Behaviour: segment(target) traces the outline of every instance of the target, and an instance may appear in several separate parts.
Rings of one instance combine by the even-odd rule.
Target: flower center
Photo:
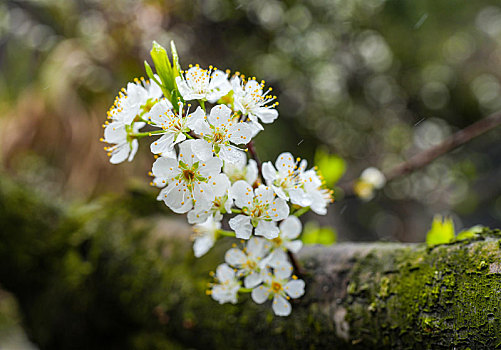
[[[185,170],[183,170],[183,176],[186,180],[187,182],[191,182],[195,178],[195,174],[193,170],[189,169]]]
[[[279,293],[283,288],[281,284],[277,282],[273,281],[275,282],[272,282],[271,287],[272,291],[275,293]]]
[[[251,260],[247,260],[246,264],[249,269],[253,270],[255,269],[257,265],[256,262],[255,262]]]
[[[224,135],[219,132],[216,132],[213,139],[214,143],[222,143],[224,140]]]
[[[282,245],[283,241],[281,237],[279,236],[273,239],[272,240],[275,245],[280,246]]]

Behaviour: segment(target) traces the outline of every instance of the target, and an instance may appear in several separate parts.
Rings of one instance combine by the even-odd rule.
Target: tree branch
[[[426,166],[439,157],[483,134],[493,129],[501,124],[501,112],[497,112],[459,131],[441,143],[422,152],[415,155],[406,161],[399,164],[385,173],[387,182],[406,175]],[[339,185],[344,191],[346,196],[354,196],[353,187],[355,180]]]
[[[379,243],[369,244],[345,243],[329,246],[306,246],[298,255],[304,267],[307,286],[305,296],[294,302],[292,315],[286,318],[273,316],[270,302],[258,306],[245,295],[237,305],[220,305],[204,294],[209,271],[222,261],[225,247],[219,246],[201,259],[193,258],[188,226],[174,219],[134,214],[145,211],[144,198],[103,199],[88,206],[69,206],[65,203],[55,204],[53,199],[17,184],[0,176],[0,283],[17,297],[29,336],[41,349],[192,348],[242,348],[251,349],[274,348],[300,349],[313,347],[346,349],[423,348],[445,349],[460,348],[493,349],[501,343],[501,309],[498,304],[501,287],[501,232],[488,230],[468,240],[430,248],[424,245]]]
[[[260,160],[254,147],[254,142],[252,141],[250,141],[246,146],[252,159],[254,159],[256,162],[258,170],[259,176],[262,183],[264,180],[264,178],[262,174],[262,164]]]

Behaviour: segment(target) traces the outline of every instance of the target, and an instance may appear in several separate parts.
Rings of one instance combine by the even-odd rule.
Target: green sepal
[[[171,47],[173,59],[173,63],[172,64],[164,47],[154,41],[152,49],[150,53],[155,67],[156,72],[159,77],[161,82],[160,86],[164,95],[171,103],[175,111],[179,113],[179,108],[178,101],[184,102],[177,88],[175,78],[180,75],[181,67],[180,69],[179,58],[174,43],[171,41]],[[151,77],[153,76],[153,72],[150,66],[145,63],[145,67],[147,74]]]
[[[179,62],[179,58],[176,47],[174,41],[172,41],[170,42],[172,57],[173,62],[172,67],[172,76],[175,78],[181,75],[180,74],[181,68]]]
[[[154,74],[151,67],[145,59],[144,64],[145,70],[149,79],[153,81],[158,85],[161,87],[162,87],[162,83],[158,81],[154,75]]]
[[[179,160],[179,163],[182,169],[188,169],[188,165],[184,162],[181,160]]]

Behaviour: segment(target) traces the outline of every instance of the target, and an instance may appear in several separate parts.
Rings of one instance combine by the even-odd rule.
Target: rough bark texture
[[[64,205],[0,176],[0,284],[17,296],[28,334],[43,349],[153,349],[198,348],[241,349],[285,348],[289,349],[446,348],[492,349],[501,347],[501,232],[487,230],[471,239],[431,248],[421,245],[386,243],[361,244],[343,243],[330,246],[313,246],[304,248],[299,255],[307,283],[306,295],[293,304],[292,316],[285,318],[273,317],[270,305],[256,305],[244,294],[239,305],[219,305],[205,294],[209,271],[220,264],[225,247],[220,247],[201,259],[195,259],[192,254],[188,227],[177,219],[147,216],[149,202],[133,197],[108,199],[88,205]],[[221,246],[232,244],[228,238]]]

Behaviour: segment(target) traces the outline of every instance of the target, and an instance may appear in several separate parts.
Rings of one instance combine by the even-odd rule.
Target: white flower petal
[[[254,183],[257,179],[258,175],[258,171],[257,164],[254,159],[250,159],[248,164],[246,168],[247,172],[246,177],[246,181],[250,184],[254,184]]]
[[[155,178],[153,182],[156,186],[162,187],[173,178],[176,176],[179,170],[177,160],[171,158],[159,157],[153,164],[152,169],[152,173]]]
[[[293,239],[297,238],[300,234],[302,229],[302,225],[300,220],[295,216],[292,215],[288,217],[280,224],[281,238]]]
[[[262,122],[267,123],[271,123],[278,118],[278,111],[275,109],[273,109],[265,107],[260,107],[257,111],[253,111],[253,114],[260,118]]]
[[[293,240],[295,241],[288,242],[284,242],[284,246],[290,251],[293,253],[298,253],[300,249],[301,249],[303,245],[302,241],[298,240]]]
[[[272,303],[272,308],[276,316],[286,316],[290,315],[291,311],[291,306],[290,304],[283,296],[279,295],[275,295],[275,296]]]
[[[223,163],[221,159],[214,157],[212,157],[200,162],[199,165],[199,171],[202,176],[207,177],[209,176],[214,177],[218,174],[220,173]]]
[[[213,156],[212,147],[208,142],[203,139],[196,139],[192,144],[192,148],[194,153],[199,159],[203,160],[207,160]]]
[[[280,173],[287,174],[291,171],[293,171],[295,166],[295,162],[294,158],[292,154],[288,152],[283,152],[285,153],[280,154],[277,158],[275,165],[277,169]]]
[[[207,235],[203,235],[205,236],[197,237],[194,241],[193,248],[195,257],[200,257],[207,253],[214,244],[215,242],[213,238]]]
[[[260,185],[255,191],[255,196],[259,198],[260,202],[269,204],[273,202],[275,196],[272,188],[268,186]]]
[[[170,133],[163,135],[155,141],[151,143],[150,148],[151,152],[154,154],[168,153],[171,152],[173,145],[174,138],[174,134]]]
[[[108,143],[117,144],[126,141],[127,133],[125,127],[125,125],[121,122],[116,121],[118,122],[112,122],[107,125],[106,126],[104,130],[104,141]]]
[[[216,197],[220,197],[226,195],[228,191],[231,186],[231,184],[228,178],[225,174],[221,173],[215,177],[213,182],[214,186],[214,193]]]
[[[224,264],[219,265],[216,270],[216,276],[219,281],[224,282],[231,280],[235,278],[235,273],[233,269],[229,266],[228,265],[223,263]]]
[[[110,163],[115,164],[121,163],[122,162],[126,160],[130,152],[130,147],[128,143],[123,143],[121,144],[116,146],[116,147],[112,152],[110,159]]]
[[[294,190],[294,188],[289,190],[289,193],[291,201],[294,204],[301,205],[299,206],[305,207],[310,206],[312,202],[312,200],[311,196],[305,193],[303,189],[299,188]]]
[[[135,156],[138,150],[139,144],[138,140],[137,139],[133,139],[130,144],[130,153],[128,157],[128,161],[131,162]]]
[[[304,293],[305,282],[302,280],[290,280],[284,287],[285,292],[293,299],[301,297]]]
[[[276,170],[270,161],[262,163],[262,172],[266,182],[269,186],[271,186],[277,175],[277,171]]]
[[[240,181],[235,182],[231,188],[230,193],[231,197],[235,200],[235,204],[240,208],[247,207],[253,202],[254,194],[252,188],[248,183],[242,180],[238,180]]]
[[[262,276],[261,274],[256,272],[252,272],[252,273],[245,277],[244,282],[244,287],[247,288],[253,288],[262,283]]]
[[[253,289],[251,293],[251,296],[254,302],[258,303],[256,304],[261,304],[265,302],[268,298],[269,294],[269,289],[262,285]]]
[[[253,260],[258,260],[264,256],[265,252],[265,248],[264,248],[266,241],[266,240],[257,237],[253,237],[247,241],[246,248],[248,257],[252,259]]]
[[[256,228],[255,233],[256,235],[263,236],[268,239],[273,239],[277,237],[278,237],[279,231],[275,222],[271,221],[260,220]]]
[[[276,266],[274,268],[274,274],[277,278],[282,279],[287,279],[292,275],[293,269],[292,265],[287,261],[283,261],[279,262],[276,262]]]
[[[276,198],[272,204],[270,204],[270,208],[269,210],[271,219],[274,221],[280,221],[286,218],[289,214],[289,207],[286,202],[286,201],[280,198]],[[276,208],[276,211],[272,210]]]
[[[224,105],[217,105],[211,109],[209,116],[208,115],[208,120],[210,124],[217,128],[218,127],[225,126],[229,124],[231,119],[231,113],[232,113],[231,109]]]
[[[186,117],[187,121],[186,125],[191,129],[193,129],[194,125],[202,121],[204,121],[205,115],[205,113],[201,107],[196,107],[198,108],[194,112],[190,114]]]
[[[228,128],[228,134],[231,135],[229,138],[230,141],[235,144],[246,144],[250,142],[252,137],[252,130],[249,124],[243,122],[239,122],[229,127]]]
[[[229,226],[234,230],[236,234],[236,238],[243,239],[249,239],[252,233],[253,226],[252,228],[252,226],[250,217],[249,217],[245,215],[237,215],[237,216],[229,220]]]
[[[240,153],[242,153],[243,152],[236,147],[229,145],[230,146],[222,145],[220,150],[219,157],[223,160],[230,163],[235,164],[236,162],[237,164],[240,159]]]
[[[235,248],[231,248],[226,252],[225,257],[225,262],[230,265],[234,267],[238,267],[244,264],[247,260],[247,255],[243,253],[240,249]]]

